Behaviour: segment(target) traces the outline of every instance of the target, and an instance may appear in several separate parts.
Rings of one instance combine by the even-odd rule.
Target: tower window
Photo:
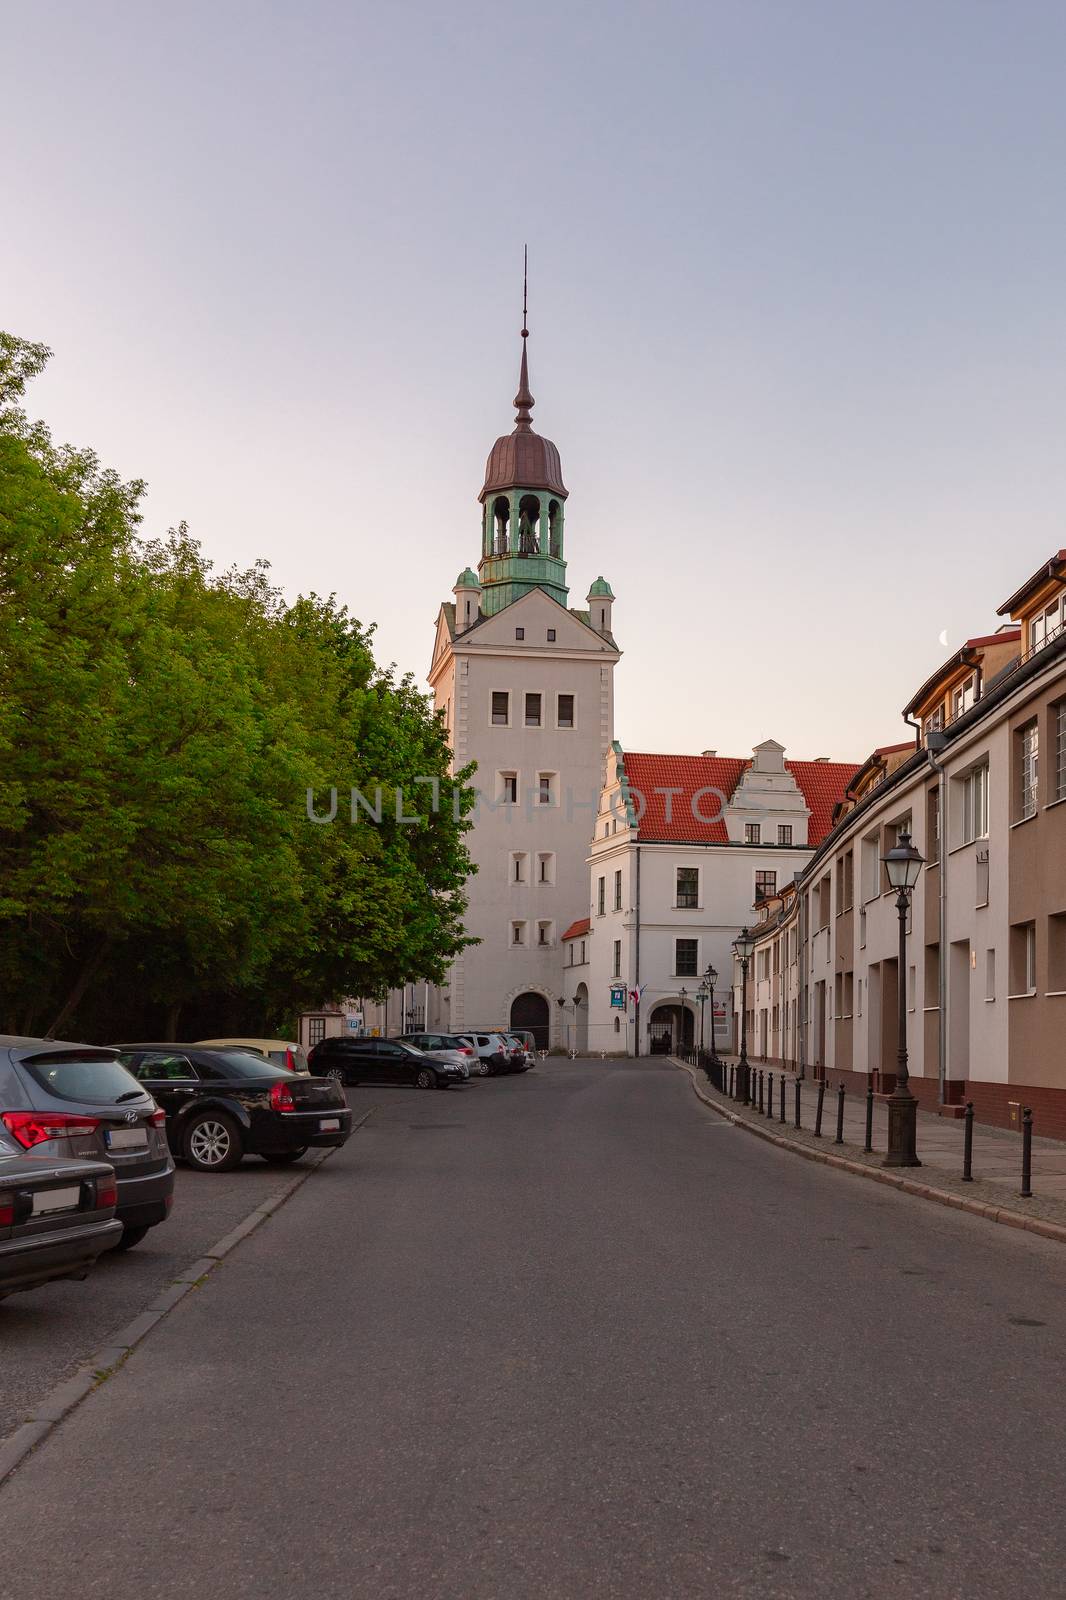
[[[525,853],[517,853],[512,856],[512,881],[515,883],[521,883],[525,881],[526,873],[526,857]]]
[[[793,842],[793,830],[791,825],[780,824],[778,827],[778,844],[784,846],[791,846]]]
[[[542,805],[553,805],[552,780],[552,774],[539,774],[538,779],[538,803]]]
[[[556,630],[553,628],[547,628],[547,638],[548,642],[556,642]]]
[[[613,943],[613,975],[616,979],[621,976],[622,940],[615,940]]]
[[[509,691],[493,691],[491,703],[491,720],[493,725],[504,726],[509,725]]]
[[[558,708],[557,723],[559,728],[574,728],[574,694],[558,694]]]
[[[519,947],[525,943],[525,922],[517,921],[511,924],[511,944]]]
[[[550,946],[552,943],[552,923],[548,921],[538,923],[538,945],[543,946]]]
[[[516,640],[524,640],[525,634],[524,627],[518,626],[515,630],[515,636]]]
[[[541,693],[526,693],[525,698],[525,726],[530,727],[541,727]]]
[[[761,825],[757,823],[745,824],[745,843],[751,845],[757,845],[761,843]]]
[[[505,804],[517,804],[517,793],[518,777],[516,772],[502,772],[498,775],[499,781],[499,798]]]
[[[543,853],[538,856],[538,882],[542,884],[550,884],[554,882],[554,856],[550,853]]]

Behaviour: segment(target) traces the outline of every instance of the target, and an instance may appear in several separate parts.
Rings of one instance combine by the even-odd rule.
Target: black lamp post
[[[749,962],[757,941],[746,926],[733,942],[733,952],[741,964],[742,978],[742,1000],[740,1053],[737,1070],[737,1098],[746,1106],[750,1101],[750,1070],[746,1052],[747,986]]]
[[[684,1019],[687,1011],[686,1002],[688,993],[687,987],[683,986],[679,989],[680,1003],[679,1034],[679,1048],[683,1050],[685,1046],[684,1035]]]
[[[890,1167],[912,1167],[922,1165],[916,1153],[916,1124],[917,1102],[909,1090],[907,1038],[907,970],[906,957],[907,917],[911,894],[918,880],[924,859],[912,842],[909,832],[905,830],[900,833],[896,843],[882,858],[890,886],[897,891],[897,906],[899,918],[899,947],[897,980],[898,998],[898,1039],[896,1084],[888,1102],[888,1132],[887,1151],[883,1165]]]
[[[714,1002],[715,986],[719,976],[713,965],[709,964],[705,972],[704,978],[709,990],[711,1014],[711,1045],[710,1054],[712,1064],[718,1065],[715,1036],[715,1019]]]

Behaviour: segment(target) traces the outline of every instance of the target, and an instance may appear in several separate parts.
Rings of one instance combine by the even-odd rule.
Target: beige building
[[[880,1095],[894,1088],[899,984],[905,985],[911,1088],[923,1106],[956,1115],[970,1099],[980,1120],[1014,1126],[1024,1105],[1032,1106],[1039,1131],[1066,1138],[1066,581],[1066,552],[1060,552],[1028,579],[999,610],[1009,620],[999,630],[972,639],[928,678],[903,710],[916,729],[916,743],[877,750],[854,777],[832,828],[794,884],[761,908],[748,988],[748,1053],[865,1089],[867,1074]],[[899,972],[897,909],[880,860],[905,828],[927,860],[913,895],[905,971]],[[740,1007],[739,969],[734,968],[734,997]]]

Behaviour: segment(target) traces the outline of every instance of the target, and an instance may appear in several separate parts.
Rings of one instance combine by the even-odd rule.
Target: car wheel
[[[478,1071],[480,1076],[489,1076],[491,1072],[490,1063],[484,1059],[480,1059],[478,1063]]]
[[[113,1248],[115,1252],[125,1251],[131,1249],[141,1242],[149,1231],[149,1226],[139,1226],[133,1227],[124,1225],[122,1234],[118,1242]]]
[[[270,1165],[284,1165],[298,1162],[306,1153],[307,1146],[292,1150],[279,1152],[262,1152],[262,1159]]]
[[[343,1087],[347,1084],[343,1066],[336,1064],[327,1068],[322,1075],[323,1076],[336,1082]]]
[[[211,1172],[220,1172],[232,1170],[241,1163],[243,1150],[239,1132],[234,1122],[224,1113],[205,1111],[195,1117],[187,1130],[185,1144],[186,1159],[195,1170]]]
[[[434,1071],[428,1067],[424,1067],[418,1070],[415,1080],[415,1086],[420,1089],[427,1090],[437,1087],[437,1077]]]

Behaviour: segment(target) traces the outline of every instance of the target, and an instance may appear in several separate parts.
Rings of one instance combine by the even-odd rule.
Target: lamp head
[[[898,891],[909,892],[915,887],[925,860],[912,842],[909,832],[905,830],[900,833],[896,843],[882,858],[890,885]]]

